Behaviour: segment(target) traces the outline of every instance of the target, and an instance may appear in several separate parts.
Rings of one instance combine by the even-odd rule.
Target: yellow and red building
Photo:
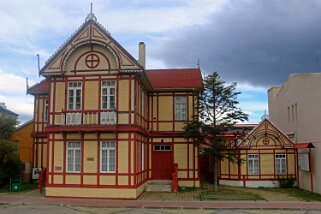
[[[279,179],[296,179],[298,174],[297,167],[297,148],[294,146],[292,141],[281,131],[267,119],[264,119],[249,133],[244,138],[241,136],[235,136],[231,135],[230,140],[233,141],[231,149],[238,157],[238,159],[242,161],[236,163],[229,160],[225,159],[220,162],[219,179],[220,184],[226,185],[250,187],[275,187],[279,185]]]
[[[35,96],[34,119],[34,167],[46,168],[46,196],[74,197],[115,198],[137,198],[143,191],[149,180],[171,180],[175,162],[178,166],[177,173],[178,184],[182,186],[200,186],[198,157],[199,147],[183,138],[183,125],[190,120],[197,114],[196,105],[198,100],[194,90],[202,87],[202,76],[199,68],[181,69],[167,69],[149,70],[145,68],[145,43],[139,43],[139,60],[132,57],[97,21],[93,14],[89,14],[84,24],[72,35],[70,39],[57,50],[40,71],[45,80],[28,89],[28,93]]]

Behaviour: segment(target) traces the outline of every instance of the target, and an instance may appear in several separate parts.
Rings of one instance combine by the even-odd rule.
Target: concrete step
[[[146,185],[145,190],[145,191],[150,192],[171,192],[172,190],[172,181],[170,180],[152,180]]]

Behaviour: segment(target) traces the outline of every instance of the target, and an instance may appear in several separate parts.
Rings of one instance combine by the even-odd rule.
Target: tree
[[[17,143],[11,140],[10,137],[16,126],[18,122],[15,117],[13,117],[5,115],[0,115],[0,185],[3,185],[8,183],[10,178],[20,177],[21,173],[21,164],[17,151]]]
[[[214,170],[213,174],[214,186],[214,190],[217,191],[218,175],[218,162],[226,158],[232,161],[240,161],[234,150],[228,150],[231,152],[226,152],[230,147],[224,136],[225,133],[237,122],[248,120],[248,115],[243,112],[238,106],[237,96],[241,93],[235,91],[237,84],[234,82],[229,85],[222,81],[220,75],[216,72],[212,73],[204,78],[204,87],[198,91],[199,100],[198,103],[198,110],[199,114],[194,119],[194,120],[184,126],[185,138],[194,140],[198,144],[203,144],[205,154],[213,157]]]

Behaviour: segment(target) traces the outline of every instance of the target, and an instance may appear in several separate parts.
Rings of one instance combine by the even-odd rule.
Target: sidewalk
[[[40,195],[30,194],[0,194],[0,203],[16,204],[35,205],[56,205],[73,206],[94,207],[125,208],[160,208],[185,209],[183,208],[192,209],[261,209],[272,209],[311,210],[321,210],[321,202],[289,202],[281,201],[283,202],[257,201],[195,201],[151,201],[129,200],[119,200],[97,199],[84,199],[62,198],[47,198]]]

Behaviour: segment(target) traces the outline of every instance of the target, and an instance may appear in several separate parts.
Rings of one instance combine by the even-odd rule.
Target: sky
[[[320,40],[321,0],[157,0],[48,0],[44,1],[38,0],[23,1],[19,0],[0,0],[0,102],[5,102],[8,108],[20,115],[18,119],[22,122],[32,119],[33,111],[33,96],[26,94],[26,76],[30,87],[42,80],[38,75],[37,54],[39,54],[41,67],[45,65],[46,60],[81,26],[90,10],[90,2],[93,2],[93,11],[99,21],[124,48],[137,59],[139,42],[144,41],[146,45],[146,58],[147,69],[160,68],[178,68],[197,67],[198,62],[204,75],[217,70],[226,83],[237,82],[237,90],[241,92],[238,98],[241,109],[250,115],[248,123],[257,123],[268,108],[267,99],[267,91],[270,87],[281,85],[286,81],[289,74],[294,73],[316,72],[320,70],[321,44]]]

